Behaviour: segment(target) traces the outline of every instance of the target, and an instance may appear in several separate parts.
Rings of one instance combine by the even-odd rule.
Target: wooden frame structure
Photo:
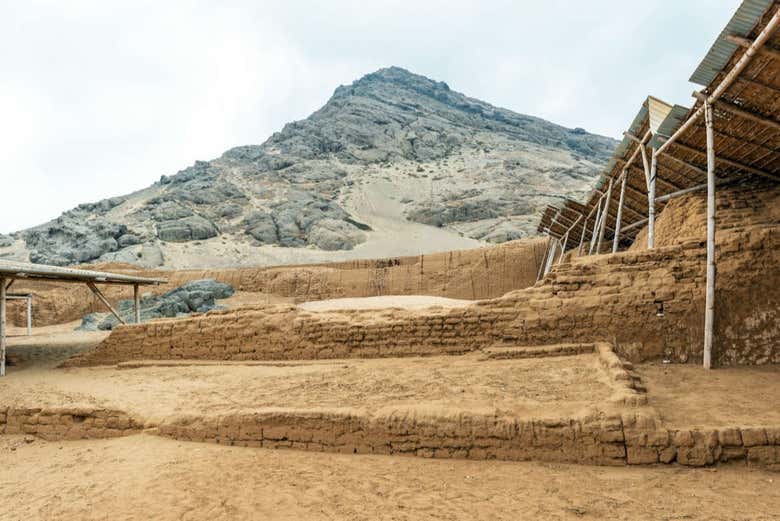
[[[117,319],[124,325],[125,322],[95,284],[133,285],[134,290],[135,322],[140,324],[140,299],[139,286],[144,285],[157,285],[167,282],[163,279],[157,279],[105,272],[16,262],[0,261],[0,377],[5,375],[7,339],[7,301],[16,298],[27,298],[27,313],[28,334],[31,334],[31,305],[32,295],[10,294],[8,291],[17,279],[30,281],[41,280],[71,283],[85,283]]]
[[[646,225],[648,230],[648,248],[654,248],[654,218],[669,200],[694,191],[707,190],[707,249],[704,342],[704,367],[711,367],[714,323],[715,288],[715,187],[729,183],[739,183],[757,175],[780,183],[780,30],[780,3],[773,0],[744,0],[691,77],[691,81],[704,87],[701,92],[694,92],[694,105],[690,109],[677,105],[673,106],[651,96],[645,100],[593,191],[583,203],[567,199],[562,205],[546,207],[539,225],[539,231],[559,240],[564,237],[563,248],[571,248],[571,236],[579,245],[579,253],[583,255],[583,242],[591,241],[587,253],[602,253],[601,245],[603,234],[612,239],[611,253],[617,252],[621,244],[629,245]],[[613,196],[612,186],[618,183],[621,188],[615,211],[610,210]],[[584,217],[583,225],[577,228],[572,225],[577,215]],[[595,222],[592,229],[587,224],[595,212]]]

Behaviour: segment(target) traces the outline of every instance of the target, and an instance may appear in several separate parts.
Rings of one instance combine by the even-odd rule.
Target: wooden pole
[[[582,231],[579,243],[578,252],[578,256],[582,256],[582,251],[585,234],[587,228],[588,218],[590,217],[586,218],[583,224]]]
[[[711,369],[714,321],[715,291],[715,279],[716,275],[715,256],[715,158],[712,106],[708,99],[704,104],[705,110],[706,139],[707,147],[707,250],[706,273],[705,317],[704,334],[704,344],[703,365],[705,369]]]
[[[26,305],[27,311],[27,336],[31,336],[32,334],[32,295],[28,295],[26,301],[27,307]]]
[[[593,251],[597,238],[598,230],[601,226],[602,206],[603,196],[599,199],[598,206],[598,210],[596,215],[596,219],[594,223],[588,254],[590,255]]]
[[[770,19],[756,38],[750,45],[743,54],[710,95],[708,99],[710,103],[720,98],[723,93],[728,89],[746,67],[754,56],[780,25],[780,10],[777,10]],[[704,105],[702,105],[676,130],[674,134],[659,147],[658,152],[662,152],[688,130],[705,111]]]
[[[126,323],[120,316],[110,303],[95,285],[93,282],[89,281],[85,283],[90,289],[98,298],[109,310],[121,324],[126,325]]]
[[[610,178],[607,192],[605,200],[604,209],[602,222],[600,227],[598,240],[596,249],[596,253],[600,255],[603,240],[606,228],[606,222],[608,218],[609,214],[609,208],[611,203],[613,180],[614,179]]]
[[[139,285],[135,283],[133,287],[134,289],[134,297],[135,319],[135,323],[140,325],[141,321],[141,309],[140,298]]]
[[[558,241],[556,240],[551,241],[551,246],[545,268],[544,275],[545,277],[551,269],[554,258],[555,258],[557,245]]]
[[[615,230],[613,241],[612,253],[616,253],[618,249],[622,216],[622,212],[624,203],[624,199],[627,180],[629,174],[628,170],[624,170],[622,177],[620,194],[616,219]]]
[[[543,256],[540,263],[540,267],[537,276],[536,280],[539,281],[542,277],[546,263],[547,258],[549,249],[552,241],[552,238],[548,236],[548,241],[545,248]]]
[[[6,287],[7,279],[3,278],[0,278],[0,376],[4,376],[6,367],[6,312],[7,314],[6,308],[7,304],[6,299],[7,291]]]
[[[654,234],[655,212],[655,199],[657,168],[657,154],[654,148],[652,149],[648,198],[648,249],[654,249]]]

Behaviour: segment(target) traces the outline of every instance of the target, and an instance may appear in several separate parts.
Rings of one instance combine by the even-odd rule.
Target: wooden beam
[[[749,165],[746,165],[737,161],[722,157],[718,157],[718,161],[722,163],[744,171],[750,173],[771,179],[776,181],[780,181],[780,176],[758,169]],[[707,152],[676,141],[670,144],[688,152],[707,156],[706,153]]]
[[[706,139],[707,147],[707,249],[706,274],[705,315],[703,365],[705,369],[711,369],[711,363],[714,328],[715,280],[715,181],[715,159],[712,104],[706,99],[704,103],[705,111]]]
[[[655,213],[655,197],[656,189],[657,167],[657,153],[655,148],[653,148],[651,154],[650,181],[650,187],[648,195],[648,249],[654,249],[654,235]]]
[[[632,230],[633,229],[641,226],[647,223],[649,219],[645,218],[640,220],[621,228],[621,233]]]
[[[540,263],[540,268],[538,272],[536,280],[538,281],[541,279],[546,263],[548,252],[552,242],[552,238],[548,236],[548,239],[543,256]]]
[[[606,226],[606,222],[609,215],[609,211],[611,203],[613,183],[613,179],[611,177],[609,181],[609,186],[607,192],[605,202],[604,217],[602,221],[600,229],[596,249],[597,254],[601,253],[601,248],[604,237]]]
[[[722,110],[763,125],[767,126],[776,130],[780,130],[780,121],[752,111],[750,111],[728,100],[721,98],[712,103],[715,107]],[[692,96],[701,101],[703,101],[707,99],[706,95],[698,91],[694,91]]]
[[[92,281],[87,281],[86,283],[89,288],[117,319],[121,324],[126,325],[126,322],[122,319],[118,313],[110,303],[95,285]]]
[[[727,40],[744,48],[750,48],[754,41],[753,40],[736,35],[726,35]],[[780,60],[780,50],[764,46],[757,49],[757,54],[776,60]]]
[[[725,92],[745,69],[749,64],[753,57],[773,34],[780,24],[780,10],[777,10],[767,22],[761,31],[739,59],[718,84],[709,96],[708,101],[713,102],[722,96]],[[703,104],[681,125],[677,129],[669,139],[659,147],[658,152],[662,152],[683,135],[703,114],[704,110]]]
[[[136,325],[141,323],[141,306],[140,297],[139,286],[140,285],[136,284],[133,286],[134,290],[134,301],[135,321]]]
[[[621,183],[621,188],[619,198],[618,209],[616,219],[613,241],[612,253],[617,252],[619,241],[620,231],[626,186],[629,173],[628,170],[623,172]]]
[[[5,376],[6,356],[6,341],[7,333],[6,329],[7,307],[7,279],[3,278],[0,278],[0,376]]]

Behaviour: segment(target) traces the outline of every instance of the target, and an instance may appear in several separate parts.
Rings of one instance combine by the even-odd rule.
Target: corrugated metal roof
[[[601,190],[605,187],[609,173],[614,169],[617,157],[623,159],[633,143],[632,140],[624,136],[614,152],[612,157],[607,164],[604,171],[595,186],[595,190]],[[644,124],[648,116],[648,110],[647,101],[644,101],[629,127],[628,132],[636,136]]]
[[[656,134],[662,122],[672,110],[672,105],[652,96],[648,96],[647,100],[647,104],[649,116],[649,123],[652,134]]]
[[[650,148],[658,148],[663,142],[662,138],[667,138],[674,134],[687,118],[690,109],[680,105],[673,105],[670,109],[663,120],[659,123],[653,135],[648,144]]]
[[[762,17],[772,5],[774,0],[743,0],[741,5],[718,37],[705,57],[691,76],[690,81],[703,86],[709,85],[728,63],[739,45],[726,40],[727,35],[748,36]]]

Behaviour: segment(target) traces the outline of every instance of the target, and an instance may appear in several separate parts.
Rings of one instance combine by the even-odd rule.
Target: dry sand
[[[0,501],[3,505],[0,520],[232,520],[236,519],[285,520],[591,520],[776,520],[780,496],[780,474],[737,466],[702,469],[671,467],[622,468],[486,461],[444,460],[381,456],[360,456],[232,447],[176,441],[145,435],[108,440],[51,442],[34,439],[29,444],[19,437],[0,437]]]
[[[738,464],[702,469],[668,466],[618,468],[489,461],[441,460],[394,456],[344,455],[189,443],[144,434],[108,440],[48,442],[34,437],[0,436],[0,483],[1,519],[151,519],[162,520],[277,519],[465,520],[482,519],[777,520],[780,501],[780,475]],[[155,421],[178,413],[218,414],[268,406],[303,408],[336,407],[372,413],[384,408],[419,407],[438,410],[497,410],[519,415],[571,415],[582,409],[602,405],[611,392],[599,377],[593,355],[523,360],[480,361],[474,356],[277,363],[217,363],[139,364],[134,368],[109,367],[57,369],[56,364],[74,351],[94,346],[106,333],[72,332],[73,324],[37,330],[34,337],[13,336],[9,353],[19,361],[0,382],[0,401],[4,405],[106,405]],[[780,395],[780,367],[706,371],[694,366],[638,366],[648,388],[651,402],[671,424],[778,423],[776,396]],[[695,414],[706,406],[728,414],[710,418]]]
[[[664,423],[674,427],[714,427],[726,425],[780,425],[780,365],[730,367],[707,371],[697,365],[666,365],[658,363],[647,363],[636,367],[648,389],[650,404],[660,411]]]
[[[610,396],[611,390],[605,383],[594,354],[558,358],[480,361],[477,354],[453,357],[330,360],[326,361],[229,363],[220,362],[127,364],[123,370],[112,366],[59,369],[55,366],[74,351],[66,346],[80,338],[90,347],[95,340],[80,331],[44,335],[34,347],[30,339],[12,338],[9,353],[19,362],[0,382],[0,404],[6,406],[33,407],[67,405],[88,405],[123,410],[139,419],[154,422],[179,414],[215,415],[267,407],[306,409],[321,408],[348,408],[359,414],[369,414],[401,408],[423,410],[428,413],[448,414],[454,411],[489,412],[494,411],[528,417],[557,417],[574,414],[599,405]]]

